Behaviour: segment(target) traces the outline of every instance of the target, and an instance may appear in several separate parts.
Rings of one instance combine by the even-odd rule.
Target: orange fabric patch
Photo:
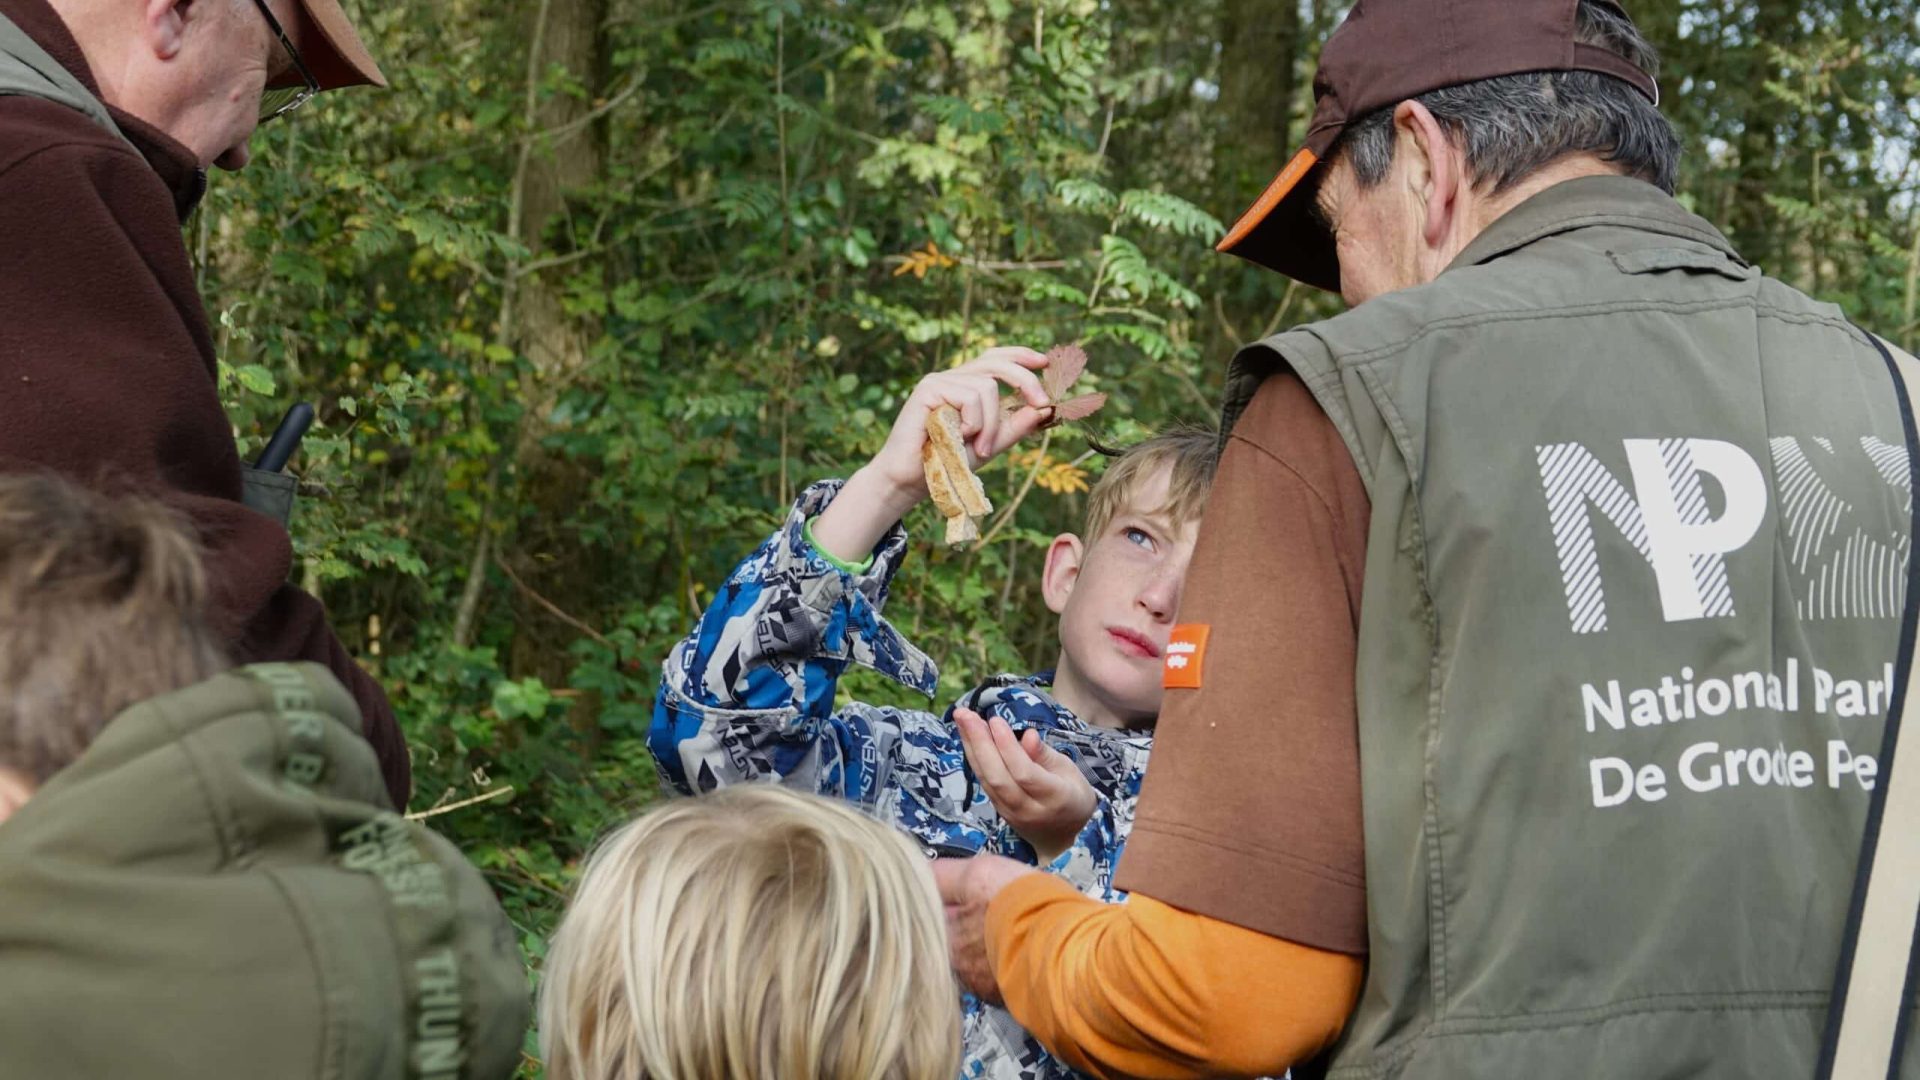
[[[1196,689],[1201,688],[1205,653],[1211,628],[1209,624],[1181,624],[1174,627],[1165,654],[1163,673],[1163,687],[1169,689],[1181,688]]]

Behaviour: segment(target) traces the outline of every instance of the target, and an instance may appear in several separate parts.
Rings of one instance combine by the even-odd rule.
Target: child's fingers
[[[1046,753],[1051,750],[1040,736],[1038,732],[1033,730],[1029,730],[1021,734],[1020,745],[1027,754],[1029,758],[1037,764],[1042,762]]]
[[[970,363],[992,360],[1007,360],[1026,368],[1035,370],[1045,368],[1049,362],[1045,354],[1024,346],[996,346],[985,350]]]
[[[962,436],[971,437],[979,432],[984,419],[984,412],[979,394],[964,381],[957,380],[943,388],[946,403],[958,408],[962,417]]]
[[[1071,784],[1085,779],[1075,762],[1065,754],[1042,742],[1038,750],[1033,756],[1034,764],[1058,780]]]
[[[959,729],[963,751],[976,776],[984,775],[979,760],[992,754],[990,738],[986,736],[984,724],[976,714],[963,708],[956,708],[954,715],[955,726]]]
[[[1033,764],[1053,775],[1062,775],[1062,768],[1078,773],[1078,769],[1070,758],[1045,742],[1036,731],[1027,731],[1022,739],[1021,746]]]
[[[1031,368],[1018,360],[997,357],[987,354],[966,366],[963,370],[974,370],[992,377],[1009,386],[1028,403],[1037,407],[1048,403],[1048,398],[1040,379]],[[1040,363],[1044,367],[1044,357]]]
[[[1003,416],[1000,428],[1001,436],[1005,441],[1005,446],[1009,446],[1026,438],[1043,427],[1053,418],[1054,412],[1051,408],[1024,406],[1015,412]]]
[[[987,719],[988,732],[1010,778],[1031,796],[1044,795],[1052,786],[1053,776],[1033,762],[1006,720],[996,716]]]
[[[982,419],[981,427],[974,439],[973,448],[976,459],[983,461],[991,457],[999,437],[1002,415],[999,405],[999,385],[989,377],[975,377],[972,389],[979,403]]]
[[[931,401],[929,408],[949,405],[959,410],[962,417],[962,434],[972,441],[986,431],[997,431],[1000,418],[998,384],[989,376],[956,370],[930,377],[926,382]]]
[[[1004,812],[1024,810],[1027,800],[1023,790],[1009,775],[986,722],[970,710],[955,709],[956,725],[960,727],[964,750],[977,778]]]

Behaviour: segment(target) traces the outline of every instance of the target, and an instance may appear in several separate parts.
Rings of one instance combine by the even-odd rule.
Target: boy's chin
[[[1142,685],[1138,679],[1111,682],[1102,687],[1103,697],[1125,728],[1151,727],[1156,720],[1162,703],[1162,693],[1156,668],[1154,678],[1149,685]]]
[[[1060,667],[1071,670],[1070,679],[1087,699],[1083,704],[1115,717],[1115,724],[1129,729],[1152,726],[1157,719],[1163,696],[1161,684],[1162,672],[1160,661],[1131,658],[1109,652],[1103,655],[1097,650],[1087,663],[1075,663],[1075,655],[1063,654]]]

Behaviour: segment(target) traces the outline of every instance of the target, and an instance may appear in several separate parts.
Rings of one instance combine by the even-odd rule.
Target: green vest
[[[1227,414],[1229,425],[1262,377],[1283,365],[1298,373],[1341,432],[1372,498],[1357,674],[1370,945],[1367,985],[1332,1061],[1332,1077],[1809,1077],[1813,1072],[1884,722],[1908,560],[1910,483],[1902,429],[1883,359],[1839,311],[1759,274],[1709,225],[1645,183],[1609,176],[1564,182],[1497,220],[1438,280],[1251,346],[1236,359]],[[1903,1075],[1920,1076],[1920,1052],[1909,1042]]]

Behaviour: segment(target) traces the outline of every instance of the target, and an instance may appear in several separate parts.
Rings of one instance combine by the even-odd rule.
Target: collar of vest
[[[1578,229],[1597,226],[1622,226],[1691,240],[1712,247],[1743,267],[1748,265],[1719,230],[1704,219],[1685,210],[1677,200],[1642,180],[1616,175],[1580,177],[1560,183],[1535,194],[1494,221],[1457,256],[1448,269],[1486,263],[1545,238]]]

